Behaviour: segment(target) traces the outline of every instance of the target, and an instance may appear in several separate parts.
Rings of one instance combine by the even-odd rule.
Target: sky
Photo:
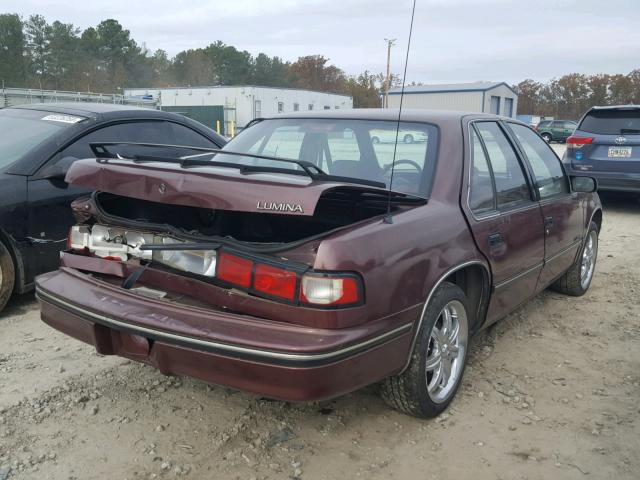
[[[41,14],[49,21],[59,20],[84,29],[108,18],[115,18],[129,30],[136,41],[151,50],[164,49],[172,56],[185,49],[202,47],[219,40],[255,55],[262,52],[291,61],[303,55],[321,54],[349,74],[357,74],[363,71],[382,72],[386,69],[386,38],[398,39],[392,50],[392,71],[403,73],[411,12],[412,0],[83,0],[0,0],[0,13]],[[470,82],[483,80],[516,83],[528,77],[542,82],[569,73],[626,73],[640,67],[640,0],[417,0],[414,33],[408,63],[407,80],[426,83]]]

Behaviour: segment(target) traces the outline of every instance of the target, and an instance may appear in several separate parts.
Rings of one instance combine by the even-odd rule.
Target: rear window
[[[622,135],[629,134],[640,134],[640,109],[635,109],[631,110],[620,110],[592,111],[587,114],[579,126],[579,130],[591,133],[600,134]]]
[[[248,153],[295,160],[302,160],[312,163],[329,175],[380,182],[395,191],[424,197],[428,197],[435,165],[437,147],[437,129],[434,125],[408,122],[401,122],[399,126],[396,122],[340,119],[294,119],[264,120],[246,129],[222,149],[239,153]],[[237,162],[250,165],[300,170],[299,166],[270,160],[219,154],[214,160],[229,162]],[[394,154],[396,160],[393,168]]]
[[[86,119],[81,117],[41,111],[14,109],[5,109],[0,111],[0,168],[6,167],[25,156],[29,151],[48,139],[54,136],[63,130]]]

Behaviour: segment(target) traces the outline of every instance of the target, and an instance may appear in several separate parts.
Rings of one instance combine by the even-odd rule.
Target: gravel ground
[[[117,358],[99,356],[91,348],[54,331],[39,321],[37,305],[31,294],[14,300],[0,318],[0,479],[163,479],[184,478],[247,479],[378,479],[539,479],[638,479],[640,475],[640,321],[640,205],[635,198],[604,198],[606,208],[597,269],[591,291],[583,298],[569,298],[553,292],[544,293],[475,339],[463,385],[450,409],[436,420],[422,421],[402,415],[385,406],[372,387],[324,404],[290,404],[269,400],[188,379],[165,377],[154,369]]]

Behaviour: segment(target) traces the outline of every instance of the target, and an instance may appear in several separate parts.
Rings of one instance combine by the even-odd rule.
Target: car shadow
[[[5,307],[0,313],[0,320],[6,319],[11,317],[20,316],[39,308],[33,292],[23,294],[14,294]]]
[[[614,211],[620,213],[640,213],[640,195],[631,193],[605,192],[598,192],[603,206],[604,211]]]

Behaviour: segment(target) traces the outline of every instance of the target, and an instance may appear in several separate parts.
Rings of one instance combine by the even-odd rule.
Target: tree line
[[[27,88],[110,93],[121,93],[125,87],[148,86],[152,87],[251,84],[278,87],[292,87],[352,95],[355,107],[376,107],[380,105],[379,95],[384,76],[366,71],[359,75],[349,76],[341,69],[329,63],[329,59],[319,55],[303,56],[293,63],[261,53],[256,56],[219,41],[212,43],[206,47],[182,51],[171,59],[165,50],[151,51],[131,38],[130,32],[117,21],[109,18],[96,26],[82,30],[69,23],[57,21],[50,23],[41,15],[33,15],[25,19],[16,14],[0,14],[0,79],[6,87],[23,87]]]
[[[251,84],[267,86],[302,88],[353,96],[355,107],[378,107],[385,80],[384,74],[365,71],[361,75],[350,76],[321,55],[303,56],[292,62],[260,53],[256,56],[219,41],[202,48],[182,51],[171,59],[165,50],[151,51],[131,38],[130,32],[117,21],[109,19],[82,30],[69,23],[57,21],[50,23],[41,15],[32,15],[25,19],[16,14],[0,14],[0,80],[8,87],[113,93],[121,93],[125,87],[147,86],[152,87]],[[640,68],[626,75],[616,74],[585,75],[574,73],[543,83],[528,79],[513,87],[519,94],[518,113],[577,119],[592,105],[640,103]],[[402,80],[394,74],[390,83],[395,87]]]
[[[640,104],[640,69],[636,69],[626,75],[618,74],[603,74],[587,75],[575,73],[562,76],[545,83],[537,82],[531,79],[524,80],[513,87],[518,93],[518,113],[545,116],[552,116],[558,119],[573,119],[578,120],[591,106],[634,104]]]

